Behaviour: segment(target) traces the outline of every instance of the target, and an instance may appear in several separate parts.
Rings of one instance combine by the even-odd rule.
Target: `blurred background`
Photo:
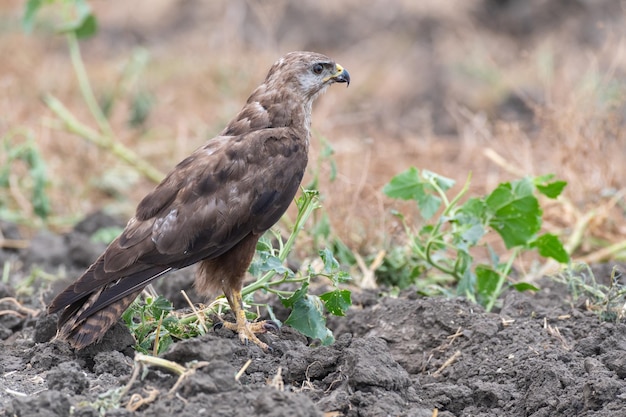
[[[350,250],[368,258],[392,246],[401,229],[390,212],[392,207],[415,213],[415,207],[385,198],[381,188],[395,175],[413,165],[457,180],[457,190],[472,172],[470,195],[486,194],[500,182],[527,176],[552,173],[569,183],[560,201],[545,203],[545,228],[567,240],[574,231],[582,233],[575,252],[580,260],[625,259],[626,249],[601,251],[626,239],[625,31],[626,2],[617,0],[386,0],[220,1],[198,0],[136,0],[131,2],[89,1],[98,24],[96,35],[79,41],[81,57],[96,98],[110,123],[112,137],[163,173],[226,126],[278,57],[292,50],[313,50],[330,56],[351,72],[351,87],[334,86],[315,104],[310,169],[304,184],[316,181],[325,205],[318,218]],[[66,38],[54,30],[73,18],[58,4],[40,8],[28,32],[22,22],[27,2],[0,0],[0,217],[26,225],[24,233],[42,227],[62,232],[89,213],[99,210],[127,219],[139,201],[155,185],[132,164],[70,129],[51,108],[51,97],[59,101],[80,126],[102,132],[84,99]]]

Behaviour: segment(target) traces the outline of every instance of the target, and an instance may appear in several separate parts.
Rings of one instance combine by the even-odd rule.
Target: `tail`
[[[48,314],[63,310],[58,321],[58,337],[67,340],[75,348],[80,350],[93,343],[101,340],[107,331],[121,316],[143,289],[151,282],[171,270],[173,268],[163,265],[156,265],[136,264],[123,270],[112,272],[104,271],[104,258],[102,255],[78,280],[56,296],[48,308]]]

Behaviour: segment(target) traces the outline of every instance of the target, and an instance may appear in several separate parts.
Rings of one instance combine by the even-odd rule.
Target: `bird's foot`
[[[272,349],[268,345],[260,340],[256,335],[257,334],[265,333],[268,331],[275,331],[279,329],[278,325],[273,321],[267,320],[256,322],[250,322],[245,320],[234,323],[223,321],[217,324],[213,327],[216,329],[224,327],[237,333],[242,344],[246,344],[250,341],[258,346],[266,352]]]

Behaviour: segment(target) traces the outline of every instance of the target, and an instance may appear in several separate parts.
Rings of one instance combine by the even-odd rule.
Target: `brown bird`
[[[104,335],[148,284],[170,271],[199,263],[195,281],[196,288],[204,293],[221,288],[236,318],[236,323],[224,322],[224,326],[238,333],[242,342],[250,340],[265,350],[269,347],[255,336],[274,327],[273,323],[264,321],[251,323],[245,318],[241,293],[244,276],[254,255],[257,242],[261,235],[278,221],[292,201],[301,182],[307,163],[312,103],[331,83],[350,83],[349,73],[327,56],[310,52],[292,52],[279,59],[271,68],[264,82],[254,90],[243,108],[218,136],[210,140],[177,165],[153,191],[143,198],[123,232],[79,279],[57,295],[48,308],[49,313],[61,312],[58,323],[58,337],[68,340],[73,347],[80,349],[102,339]]]

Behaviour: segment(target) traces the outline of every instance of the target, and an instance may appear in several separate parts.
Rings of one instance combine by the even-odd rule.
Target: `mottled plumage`
[[[268,347],[253,334],[266,331],[264,322],[251,324],[245,320],[240,293],[245,273],[251,261],[259,237],[279,220],[295,196],[306,167],[312,101],[333,82],[350,82],[348,73],[328,57],[312,52],[294,52],[286,55],[273,65],[264,82],[252,94],[243,108],[222,132],[177,165],[158,186],[139,203],[135,216],[131,218],[123,232],[82,276],[54,299],[47,310],[52,313],[62,310],[59,320],[59,337],[69,340],[73,346],[79,349],[101,339],[146,285],[169,271],[199,263],[195,286],[202,292],[222,288],[238,322],[224,324],[238,332],[242,341],[249,339],[264,348]]]

